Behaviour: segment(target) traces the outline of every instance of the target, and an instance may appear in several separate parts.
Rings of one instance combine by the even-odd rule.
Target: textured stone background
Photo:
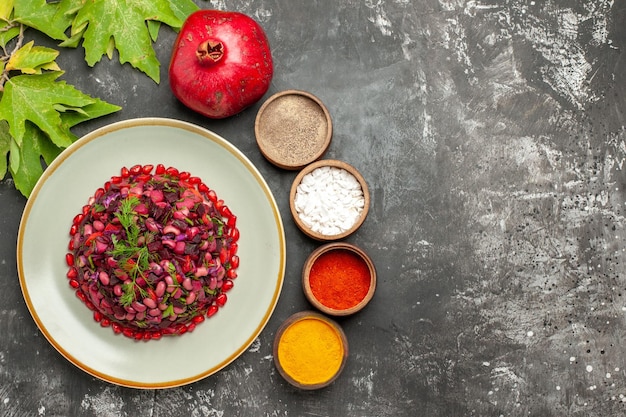
[[[21,297],[15,262],[15,242],[24,201],[7,178],[0,183],[0,415],[7,416],[309,416],[602,416],[623,414],[626,406],[626,314],[625,123],[626,7],[621,1],[423,0],[291,0],[197,1],[201,7],[238,10],[258,19],[270,38],[275,62],[275,77],[269,94],[291,88],[309,91],[324,101],[333,116],[334,138],[327,156],[355,164],[369,183],[372,199],[371,213],[359,232],[348,239],[370,252],[379,272],[379,290],[365,311],[341,321],[350,341],[350,358],[343,375],[329,388],[316,392],[299,392],[286,384],[274,369],[271,346],[276,329],[291,314],[309,307],[299,286],[301,264],[317,244],[301,235],[291,221],[286,198],[295,173],[284,172],[264,161],[255,144],[253,126],[258,105],[227,121],[209,121],[191,113],[172,98],[164,70],[160,86],[128,67],[106,60],[88,69],[79,50],[64,52],[59,60],[66,73],[63,79],[92,95],[125,107],[116,115],[76,127],[79,135],[112,121],[145,116],[169,117],[190,121],[217,132],[240,148],[258,167],[274,192],[283,216],[288,248],[287,276],[279,304],[268,326],[246,353],[218,374],[185,387],[158,391],[126,389],[95,380],[62,358],[39,333]],[[155,47],[165,70],[175,35],[163,29]]]

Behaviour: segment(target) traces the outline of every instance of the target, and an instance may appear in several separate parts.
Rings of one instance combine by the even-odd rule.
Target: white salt
[[[345,169],[329,166],[317,168],[305,175],[297,187],[294,202],[294,207],[301,221],[313,231],[327,236],[338,235],[350,229],[358,220],[364,208],[365,203],[363,191],[357,179]]]

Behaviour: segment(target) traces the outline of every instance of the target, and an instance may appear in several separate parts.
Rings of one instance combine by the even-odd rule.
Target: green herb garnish
[[[132,196],[120,201],[120,208],[114,213],[124,230],[125,234],[125,238],[121,238],[116,235],[112,235],[113,248],[107,253],[117,260],[118,264],[129,276],[132,281],[131,283],[126,283],[122,286],[123,294],[120,299],[120,303],[125,306],[129,306],[132,302],[136,300],[136,295],[138,291],[143,297],[147,296],[147,291],[136,283],[138,277],[144,277],[144,272],[150,269],[151,255],[147,245],[138,243],[140,238],[141,230],[137,223],[138,214],[133,210],[140,202],[136,196]]]

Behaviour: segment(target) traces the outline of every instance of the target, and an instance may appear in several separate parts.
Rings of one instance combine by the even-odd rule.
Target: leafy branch
[[[59,78],[65,73],[56,62],[59,50],[36,45],[31,41],[25,43],[27,29],[35,30],[58,42],[60,48],[75,48],[82,44],[85,51],[85,61],[91,68],[105,56],[113,60],[115,50],[121,65],[127,63],[159,84],[160,66],[153,48],[162,23],[177,31],[187,16],[198,8],[192,0],[52,0],[1,0],[0,5],[0,142],[0,180],[10,173],[17,189],[27,198],[47,165],[77,139],[69,130],[77,124],[119,111],[122,107],[88,96]]]

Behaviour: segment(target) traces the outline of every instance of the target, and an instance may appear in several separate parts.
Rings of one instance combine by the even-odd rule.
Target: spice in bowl
[[[364,308],[374,295],[376,284],[376,273],[374,265],[368,255],[361,249],[355,245],[343,242],[327,244],[316,249],[307,259],[303,268],[303,289],[308,300],[318,309],[327,314],[338,316],[350,315]]]
[[[280,374],[291,384],[299,388],[310,390],[322,388],[332,383],[339,375],[343,369],[348,353],[348,344],[345,334],[336,322],[318,313],[305,311],[293,315],[285,321],[279,329],[275,338],[273,350],[275,364]]]
[[[321,160],[310,165],[300,172],[294,181],[291,191],[290,200],[292,214],[297,225],[306,234],[318,240],[335,240],[343,238],[355,231],[362,223],[367,215],[369,204],[369,193],[364,179],[355,168],[344,162],[333,160]]]
[[[297,170],[318,159],[325,153],[329,146],[332,138],[332,121],[328,110],[319,98],[307,92],[296,90],[287,90],[272,95],[259,109],[255,122],[255,136],[260,150],[267,160],[280,168],[291,170]]]

